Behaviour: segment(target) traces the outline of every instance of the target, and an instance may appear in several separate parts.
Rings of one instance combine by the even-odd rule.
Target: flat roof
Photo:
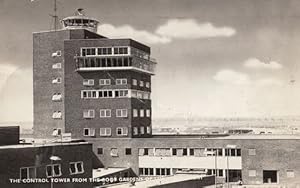
[[[56,146],[62,146],[73,145],[77,145],[92,144],[88,142],[48,142],[46,143],[36,143],[30,144],[26,143],[24,144],[20,143],[22,144],[12,145],[8,145],[0,146],[0,149],[9,149],[26,148],[32,148],[39,147]]]
[[[204,175],[186,174],[181,174],[177,175],[161,177],[150,177],[145,179],[147,180],[143,181],[135,182],[134,188],[138,188],[152,187],[154,186],[171,184],[173,183],[191,180],[201,180],[202,178],[207,176],[208,175]],[[120,188],[133,187],[131,183],[123,183],[119,184],[105,185],[107,187]]]

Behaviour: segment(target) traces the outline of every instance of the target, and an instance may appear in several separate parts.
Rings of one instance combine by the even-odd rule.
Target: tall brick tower
[[[154,75],[154,70],[156,63],[150,56],[150,49],[149,47],[131,39],[109,39],[96,33],[99,22],[92,18],[86,17],[82,11],[82,9],[78,9],[76,15],[62,19],[63,29],[54,31],[38,32],[33,34],[33,49],[34,115],[34,133],[36,138],[49,138],[66,133],[71,133],[73,138],[127,137],[150,137],[152,134],[151,117],[151,76]]]

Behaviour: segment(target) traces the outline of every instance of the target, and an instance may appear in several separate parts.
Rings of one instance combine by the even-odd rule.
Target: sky
[[[300,53],[300,1],[296,0],[185,0],[58,0],[58,14],[60,19],[73,14],[77,8],[84,8],[86,14],[101,21],[97,32],[110,38],[131,38],[139,41],[151,47],[151,56],[157,60],[156,74],[152,80],[152,96],[153,118],[194,117],[253,117],[296,116],[300,115],[300,69],[299,65]],[[49,30],[53,23],[49,14],[53,14],[53,0],[0,0],[0,122],[7,121],[32,121],[33,117],[32,74],[32,32]]]

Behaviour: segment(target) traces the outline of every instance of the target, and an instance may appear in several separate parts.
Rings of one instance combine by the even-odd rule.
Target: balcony
[[[76,65],[76,71],[80,72],[81,71],[103,71],[107,70],[111,71],[118,70],[131,70],[139,72],[148,73],[146,74],[154,75],[156,63],[156,62],[153,58],[146,59],[132,55],[125,55],[123,56],[76,56],[74,57]]]

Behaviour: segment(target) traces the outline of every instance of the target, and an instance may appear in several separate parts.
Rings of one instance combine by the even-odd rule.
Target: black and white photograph
[[[300,0],[0,0],[0,188],[291,188],[300,188]]]

